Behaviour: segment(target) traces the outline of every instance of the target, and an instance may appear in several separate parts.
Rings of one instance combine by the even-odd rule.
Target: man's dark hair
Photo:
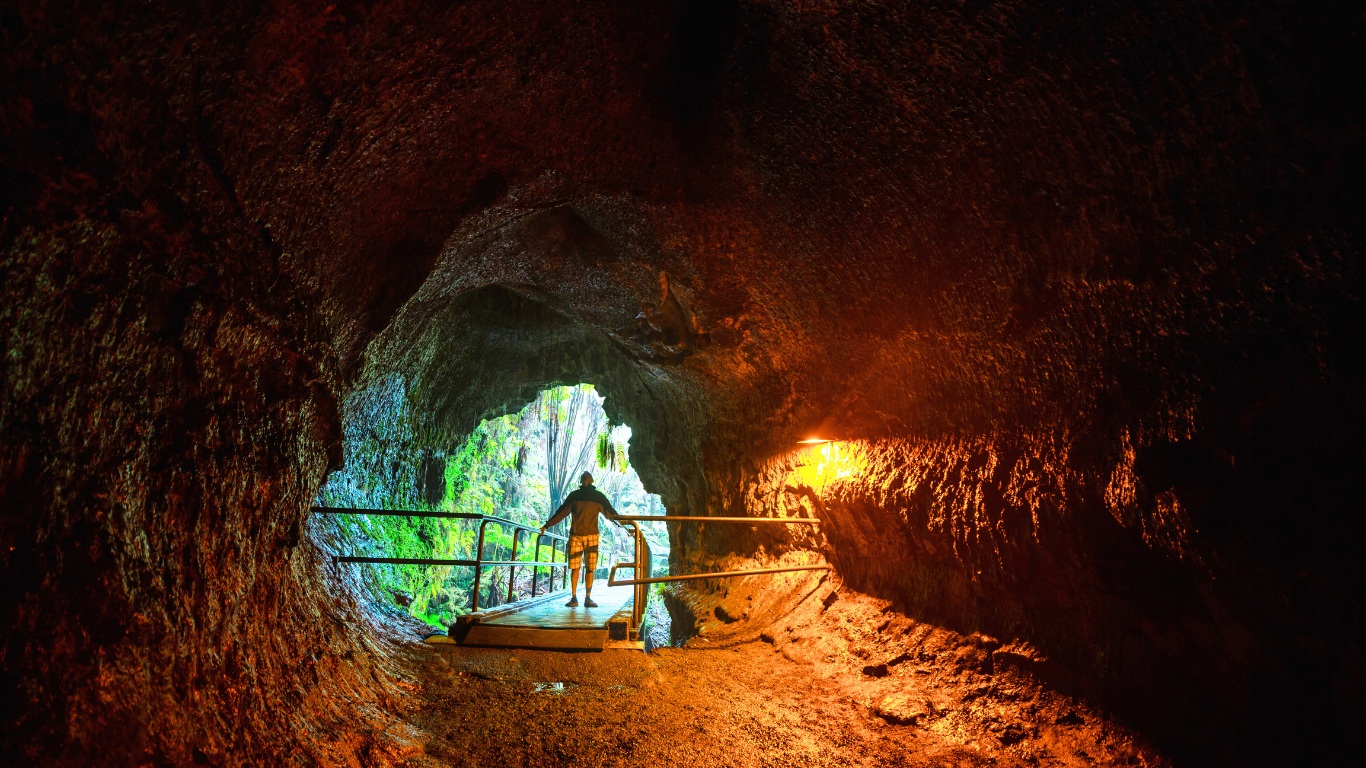
[[[585,471],[581,476],[580,480],[582,484],[592,484],[594,480],[590,472]]]

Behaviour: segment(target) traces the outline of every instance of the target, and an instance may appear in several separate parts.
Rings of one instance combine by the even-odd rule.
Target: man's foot
[[[585,607],[591,608],[596,607],[599,605],[590,598],[586,596],[584,603]]]
[[[568,607],[578,607],[579,603],[577,596],[573,596],[565,605]]]

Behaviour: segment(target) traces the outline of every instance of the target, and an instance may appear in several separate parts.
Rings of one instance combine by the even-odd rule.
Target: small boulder
[[[966,638],[969,643],[988,652],[993,651],[1001,647],[1001,641],[994,637],[978,632],[974,632]]]
[[[1023,728],[1017,724],[1012,723],[1005,726],[998,734],[998,738],[1004,746],[1010,746],[1024,740],[1030,734]]]
[[[991,690],[991,686],[986,684],[979,684],[965,689],[959,697],[959,701],[966,704],[984,696],[989,696]]]
[[[883,698],[874,708],[874,712],[880,717],[887,721],[895,724],[912,725],[918,724],[933,714],[933,707],[923,700],[904,693],[894,693]]]
[[[1028,643],[1022,642],[1013,642],[1000,647],[991,653],[992,661],[997,664],[1007,664],[1025,669],[1046,663],[1048,658]]]
[[[991,657],[981,649],[973,645],[965,645],[955,653],[952,663],[956,670],[969,669],[984,672],[991,672]]]

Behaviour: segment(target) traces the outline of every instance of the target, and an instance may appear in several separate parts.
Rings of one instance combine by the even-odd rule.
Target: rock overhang
[[[465,434],[482,419],[515,412],[549,386],[592,383],[604,397],[609,419],[633,428],[632,458],[648,487],[679,510],[697,504],[701,497],[685,489],[702,487],[699,453],[711,427],[708,401],[699,378],[680,363],[697,350],[700,324],[679,302],[686,289],[668,274],[686,273],[690,265],[675,254],[660,254],[657,246],[616,237],[603,225],[588,222],[581,207],[561,199],[545,204],[490,211],[449,239],[431,274],[368,347],[361,381],[374,381],[396,372],[408,379],[415,414],[440,435]]]

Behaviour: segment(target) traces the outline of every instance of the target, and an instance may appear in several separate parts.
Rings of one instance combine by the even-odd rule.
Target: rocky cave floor
[[[642,652],[573,653],[412,645],[403,650],[414,671],[409,734],[400,740],[399,764],[412,767],[481,765],[668,766],[995,766],[1168,765],[1167,761],[1139,737],[1082,704],[1050,690],[1005,660],[1023,652],[978,636],[962,637],[890,612],[876,600],[852,594],[833,601],[814,591],[789,618],[815,613],[814,622],[765,628],[760,638],[696,636],[684,647]]]

